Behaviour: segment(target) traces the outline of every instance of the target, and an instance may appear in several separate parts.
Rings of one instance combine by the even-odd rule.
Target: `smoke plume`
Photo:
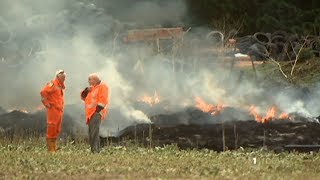
[[[0,105],[7,109],[13,108],[33,110],[41,104],[39,94],[41,88],[49,81],[54,78],[54,72],[58,69],[64,69],[67,73],[66,88],[66,104],[80,107],[67,112],[77,120],[85,122],[83,115],[83,103],[80,99],[80,93],[87,85],[87,75],[93,72],[98,72],[111,89],[111,95],[110,114],[108,120],[103,123],[102,135],[114,134],[118,131],[131,124],[141,122],[150,122],[147,114],[136,108],[136,101],[145,94],[152,95],[157,92],[167,108],[167,112],[173,112],[181,110],[188,106],[195,106],[194,98],[199,96],[214,104],[220,101],[233,106],[244,106],[253,103],[269,106],[267,93],[259,87],[255,86],[252,81],[244,79],[240,84],[237,79],[238,74],[234,72],[229,73],[229,68],[214,64],[222,60],[215,56],[201,55],[194,53],[195,44],[208,44],[204,33],[191,32],[186,35],[186,44],[181,43],[184,49],[175,53],[154,53],[154,47],[146,43],[123,44],[122,37],[127,30],[160,27],[175,27],[188,18],[187,7],[184,1],[158,0],[149,1],[145,0],[134,1],[126,0],[121,1],[115,0],[106,1],[100,0],[53,0],[2,0],[0,10],[0,71],[1,87]],[[284,110],[298,111],[291,106],[285,104],[294,100],[290,97],[279,94],[273,96]],[[209,32],[209,29],[199,28],[203,32]],[[314,109],[310,115],[315,115],[316,111]]]

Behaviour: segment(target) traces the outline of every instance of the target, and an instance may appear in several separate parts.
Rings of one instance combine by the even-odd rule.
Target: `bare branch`
[[[292,41],[290,41],[290,44],[296,57],[297,57],[297,54],[295,49],[292,43]]]
[[[287,80],[288,77],[284,72],[282,69],[282,68],[279,62],[276,61],[272,58],[269,59],[274,63],[278,65],[280,71]]]
[[[298,54],[294,53],[296,54],[296,56],[293,66],[291,70],[291,73],[290,73],[292,77],[294,69],[299,58],[301,51],[304,47],[307,41],[307,37],[309,36],[307,36],[304,41],[304,42],[300,48],[298,52]],[[295,52],[295,50],[293,51]]]
[[[116,41],[118,37],[119,33],[120,32],[116,32],[114,33],[113,42],[112,51],[112,55],[110,56],[114,57],[114,55],[116,48]]]
[[[33,48],[31,46],[28,56],[32,56],[31,55],[33,51]]]
[[[285,49],[286,54],[289,59],[289,61],[293,61],[292,60],[289,54],[287,49]]]
[[[280,71],[287,80],[288,77],[284,72],[282,69],[282,68],[279,62],[278,62],[272,58],[270,53],[267,49],[266,53],[269,59],[270,60],[277,65],[278,65]],[[287,50],[285,50],[289,58],[290,59],[289,55],[288,54]]]

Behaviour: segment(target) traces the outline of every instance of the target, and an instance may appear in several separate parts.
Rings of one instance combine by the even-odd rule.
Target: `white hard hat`
[[[62,69],[56,71],[56,76],[59,74],[63,74],[61,73],[66,74],[64,71],[65,70],[60,70]]]

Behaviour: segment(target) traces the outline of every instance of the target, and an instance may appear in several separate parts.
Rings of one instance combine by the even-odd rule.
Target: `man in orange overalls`
[[[101,121],[105,119],[108,113],[109,95],[109,87],[104,83],[103,83],[98,75],[94,73],[94,74],[89,75],[88,81],[90,86],[81,92],[81,99],[85,102],[86,118],[86,123],[89,127],[89,141],[92,153],[99,153],[100,151],[100,141],[99,132]]]
[[[64,93],[65,87],[64,82],[66,77],[66,73],[62,70],[58,70],[56,73],[56,78],[50,82],[42,89],[40,93],[42,98],[42,102],[45,107],[46,107],[47,111],[47,142],[48,150],[49,152],[53,152],[57,151],[57,139],[59,136],[61,132],[63,119],[64,109]]]

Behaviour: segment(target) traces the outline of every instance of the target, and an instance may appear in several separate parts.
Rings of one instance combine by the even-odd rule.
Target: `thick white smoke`
[[[128,0],[123,1],[113,0],[108,1],[98,0],[94,1],[66,0],[22,0],[16,1],[2,0],[0,10],[0,72],[1,86],[0,105],[6,108],[21,108],[31,110],[40,105],[39,90],[49,81],[54,78],[54,72],[58,69],[64,69],[67,73],[66,87],[67,85],[66,101],[67,105],[76,105],[81,108],[83,103],[80,99],[80,93],[87,85],[87,75],[93,72],[98,72],[102,78],[111,88],[111,106],[109,118],[104,123],[102,135],[114,134],[130,124],[140,122],[151,122],[145,114],[134,107],[138,98],[146,94],[152,95],[156,91],[169,108],[167,112],[174,112],[195,104],[194,97],[199,96],[211,103],[223,102],[228,105],[239,107],[257,104],[267,107],[273,103],[278,104],[283,111],[293,112],[302,111],[301,104],[295,103],[291,96],[275,93],[267,93],[250,80],[244,79],[240,82],[236,71],[230,74],[229,66],[218,66],[219,62],[224,60],[212,55],[194,55],[194,41],[197,45],[208,43],[200,41],[206,35],[192,32],[187,34],[190,41],[185,43],[184,51],[179,51],[177,56],[160,54],[155,54],[152,46],[146,43],[126,45],[122,43],[122,35],[128,30],[135,28],[143,28],[165,26],[170,25],[174,26],[181,25],[181,21],[187,18],[187,7],[183,0],[174,1],[168,0],[156,0],[152,1],[142,0],[135,2]],[[310,110],[303,113],[315,116],[317,109],[311,109],[313,101],[302,107]],[[76,111],[67,112],[77,120],[85,122],[83,115]],[[200,28],[202,33],[208,30]]]
[[[117,18],[123,19],[129,23],[136,19],[138,24],[146,22],[144,26],[176,22],[185,15],[185,4],[180,1],[173,2],[169,1],[165,3],[158,1],[153,2],[141,1],[133,4],[129,11],[123,11],[128,5],[117,1],[104,2],[96,1],[102,6],[98,8],[94,1],[79,1],[75,0],[67,1],[60,0],[56,1],[44,0],[6,1],[1,2],[0,25],[0,33],[1,81],[6,86],[1,86],[2,94],[0,98],[1,106],[8,108],[14,108],[32,110],[41,104],[39,94],[41,88],[49,81],[54,78],[54,72],[58,69],[63,69],[67,72],[66,89],[66,104],[75,104],[79,107],[83,106],[80,95],[81,90],[87,86],[87,75],[93,72],[98,72],[111,89],[111,96],[110,115],[106,124],[108,130],[102,130],[103,135],[107,135],[107,131],[113,133],[135,122],[150,122],[149,118],[142,112],[133,107],[132,102],[138,97],[136,81],[139,77],[130,77],[134,70],[132,64],[138,61],[138,57],[133,57],[120,46],[121,37],[114,39],[114,34],[123,32],[127,28],[127,24],[120,22]],[[78,120],[85,122],[83,115],[77,112],[66,112]],[[141,47],[140,51],[141,57],[146,55],[149,51],[147,47]],[[116,11],[111,9],[113,14],[107,11],[113,7],[118,7]],[[129,52],[135,52],[136,48],[130,48]],[[149,79],[150,81],[141,85],[145,86],[153,80]],[[152,16],[146,16],[145,13],[152,13]],[[120,10],[122,14],[115,17]]]

